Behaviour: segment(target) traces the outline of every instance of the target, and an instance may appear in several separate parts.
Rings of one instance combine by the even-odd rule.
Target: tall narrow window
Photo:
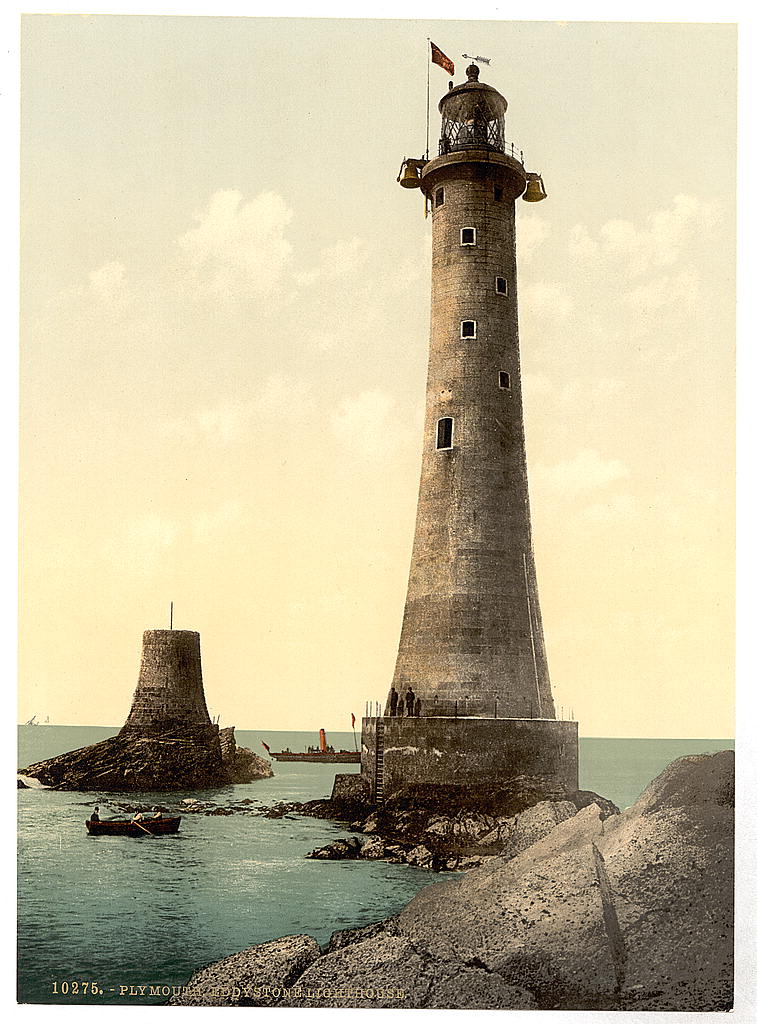
[[[506,278],[497,276],[495,279],[495,285],[497,294],[504,295],[506,296],[508,293],[508,283]]]
[[[501,186],[494,185],[494,200],[500,203],[503,199],[503,190]]]
[[[475,339],[476,337],[477,322],[473,320],[465,320],[461,322],[461,339]]]
[[[510,374],[505,371],[499,371],[499,386],[501,389],[505,389],[509,390],[511,387],[511,381]]]
[[[435,194],[435,203],[436,207],[442,206],[444,203],[444,188],[438,188]]]
[[[461,229],[460,236],[461,246],[474,246],[476,243],[476,229],[472,227],[465,227]]]
[[[437,420],[436,450],[447,450],[452,448],[453,422],[453,418],[449,417],[444,417]]]

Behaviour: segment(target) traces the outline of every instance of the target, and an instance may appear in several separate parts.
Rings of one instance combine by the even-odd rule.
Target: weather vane
[[[488,65],[490,64],[490,58],[479,56],[471,56],[465,53],[461,55],[465,59],[473,60]]]

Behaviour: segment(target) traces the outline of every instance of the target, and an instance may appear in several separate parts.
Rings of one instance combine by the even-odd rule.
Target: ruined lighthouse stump
[[[128,718],[118,734],[98,743],[32,765],[20,771],[22,775],[35,778],[44,785],[55,789],[112,792],[133,792],[205,789],[272,776],[270,764],[251,752],[236,747],[232,730],[224,729],[223,744],[217,727],[208,714],[203,687],[199,632],[179,630],[149,630],[144,633],[139,677]]]

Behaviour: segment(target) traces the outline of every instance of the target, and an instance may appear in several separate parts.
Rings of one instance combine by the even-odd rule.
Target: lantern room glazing
[[[505,116],[507,101],[496,89],[478,81],[479,68],[473,63],[466,70],[468,78],[467,82],[450,90],[439,102],[439,109],[442,116],[441,136],[439,146],[440,155],[467,149],[487,149],[505,154]]]

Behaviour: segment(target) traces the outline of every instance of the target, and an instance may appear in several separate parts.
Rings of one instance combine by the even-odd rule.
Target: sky
[[[401,160],[426,150],[427,36],[456,62],[455,84],[464,80],[464,53],[491,57],[480,77],[508,98],[507,135],[544,179],[548,201],[518,207],[519,312],[529,478],[539,592],[555,701],[590,736],[726,737],[733,735],[734,563],[736,32],[732,25],[38,15],[23,20],[21,60],[21,231],[19,721],[35,715],[62,724],[121,725],[128,712],[138,673],[142,631],[168,627],[171,600],[175,627],[200,631],[207,704],[224,726],[279,729],[346,729],[368,700],[385,700],[396,657],[414,529],[429,327],[430,232],[421,197],[395,183]],[[434,65],[430,70],[432,153],[448,75]]]

